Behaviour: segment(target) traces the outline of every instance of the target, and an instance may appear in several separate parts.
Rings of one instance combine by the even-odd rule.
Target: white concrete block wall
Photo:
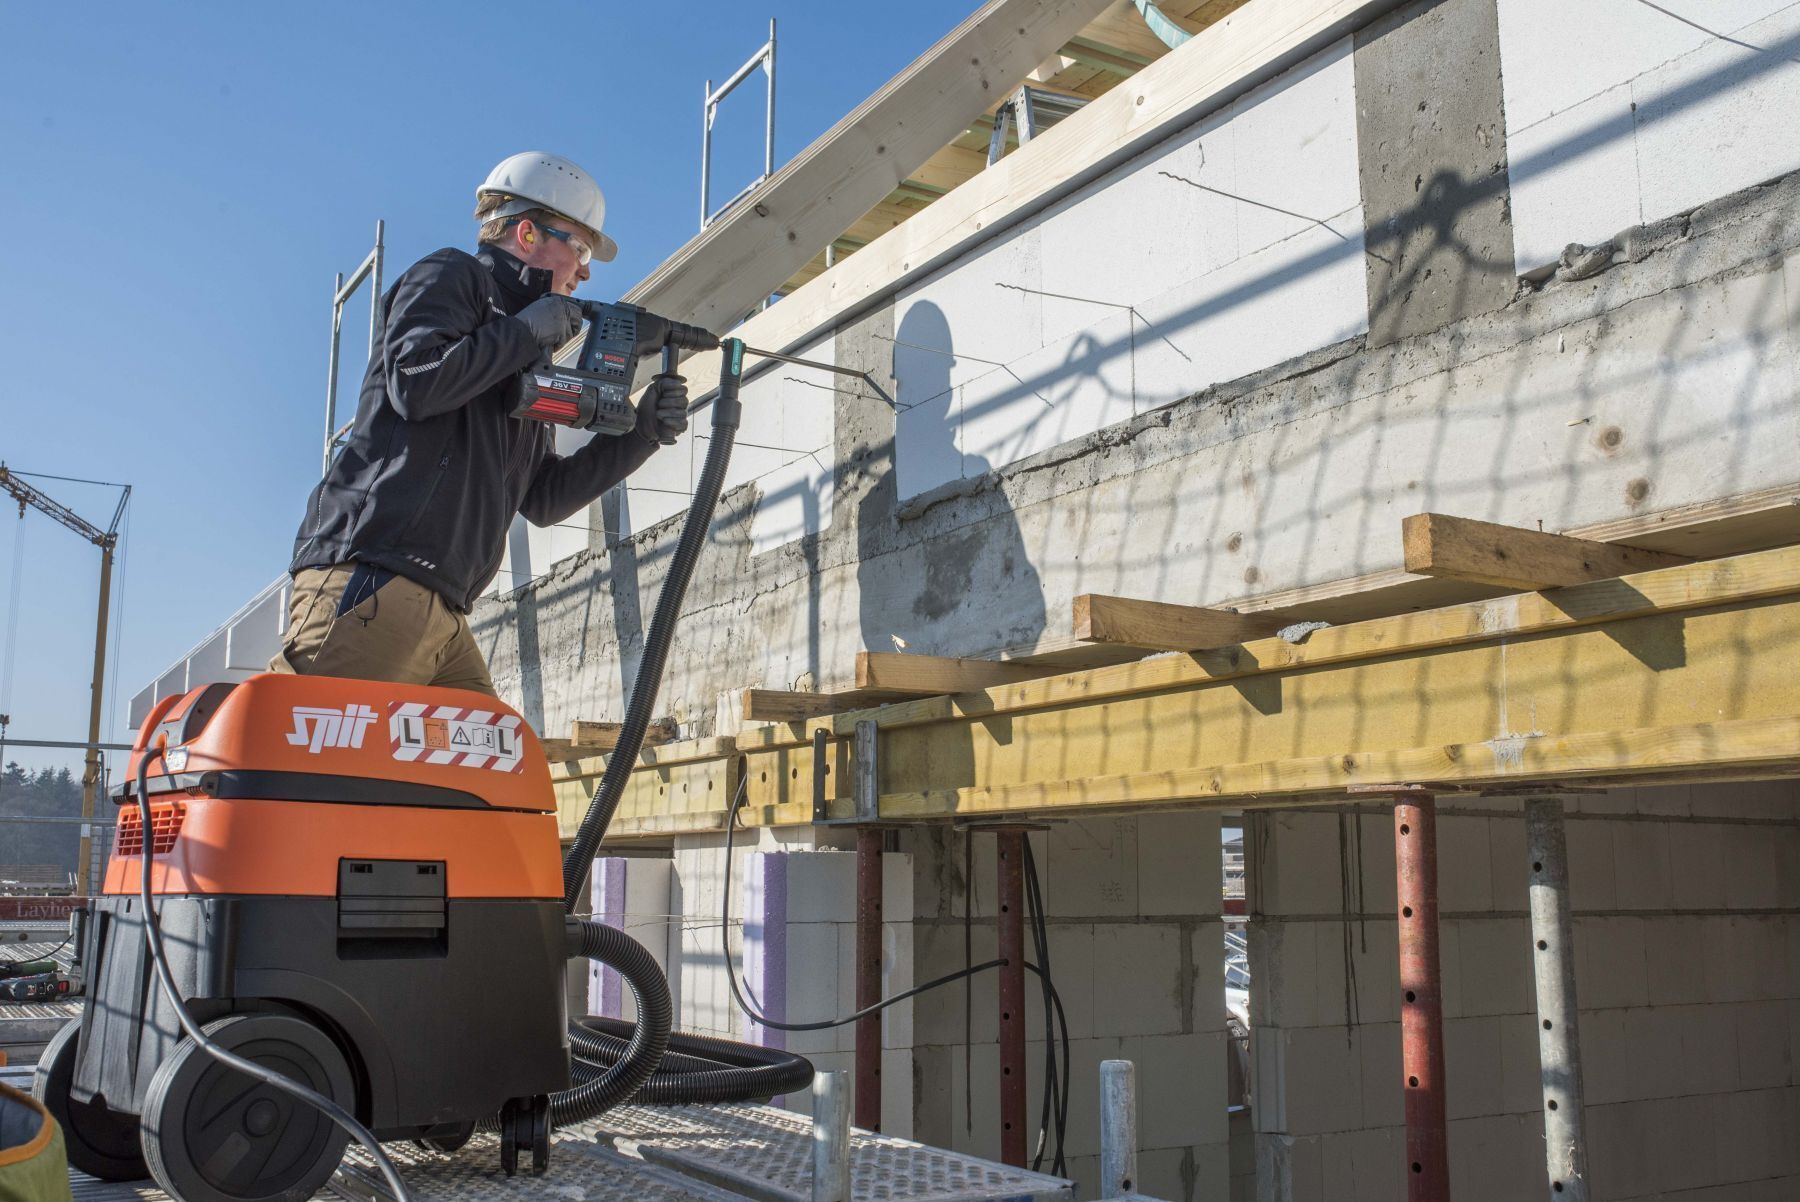
[[[1793,137],[1791,115],[1800,102],[1800,6],[1789,0],[1661,0],[1660,9],[1634,0],[1499,0],[1499,14],[1516,266],[1522,275],[1554,261],[1568,242],[1601,242],[1629,226],[1660,219],[1800,167],[1800,142]]]
[[[1130,1058],[1138,1070],[1140,1190],[1157,1197],[1223,1198],[1228,1180],[1222,921],[1220,914],[1220,823],[1214,815],[1173,813],[1065,822],[1029,835],[1045,892],[1052,976],[1067,1019],[1072,1066],[1066,1150],[1080,1196],[1090,1196],[1098,1171],[1097,1069],[1103,1059]],[[967,995],[959,984],[917,998],[913,1058],[920,1082],[917,1137],[982,1156],[998,1156],[997,983],[991,973],[974,978]],[[977,963],[996,957],[994,848],[991,835],[975,835],[972,880],[964,884],[961,835],[932,850],[916,845],[915,971],[922,979],[953,972],[965,963],[965,898],[974,898],[969,953]],[[1042,1087],[1044,1018],[1038,992],[1027,979],[1028,1146],[1035,1143]]]
[[[899,294],[895,302],[899,495],[907,498],[957,478],[971,478],[1185,396],[1367,329],[1351,44],[1347,38],[1196,126],[1174,136],[1071,198]]]
[[[1800,1099],[1800,849],[1799,788],[1786,784],[1626,790],[1569,798],[1567,825],[1594,1198],[1619,1200],[1653,1196],[1760,1199],[1800,1194],[1800,1154],[1793,1136]],[[1260,1197],[1268,1202],[1393,1196],[1403,1149],[1391,815],[1365,812],[1341,822],[1335,813],[1283,812],[1252,818],[1250,935]],[[1453,1194],[1461,1200],[1512,1199],[1542,1193],[1542,1133],[1522,818],[1517,801],[1439,799],[1440,928]],[[1351,867],[1352,922],[1343,922],[1345,854]]]

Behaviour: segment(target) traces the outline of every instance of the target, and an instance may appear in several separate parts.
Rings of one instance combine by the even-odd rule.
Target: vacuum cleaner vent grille
[[[172,850],[179,835],[186,813],[186,803],[151,803],[152,838],[152,855],[162,855]],[[121,812],[116,835],[114,855],[129,856],[142,854],[144,843],[141,815],[133,808]]]

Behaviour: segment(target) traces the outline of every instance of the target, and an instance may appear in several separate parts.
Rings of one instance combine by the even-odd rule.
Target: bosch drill
[[[634,372],[641,355],[659,350],[662,356],[662,372],[673,372],[677,352],[716,349],[721,341],[705,329],[667,319],[631,304],[577,300],[588,323],[579,355],[573,365],[557,366],[546,359],[521,374],[516,384],[512,415],[610,434],[621,434],[634,429],[637,415],[629,399]]]

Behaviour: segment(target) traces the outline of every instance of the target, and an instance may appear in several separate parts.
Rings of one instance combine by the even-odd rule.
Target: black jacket
[[[658,446],[640,435],[598,436],[568,457],[556,455],[552,429],[544,423],[507,416],[510,382],[542,353],[525,324],[511,316],[548,291],[552,274],[485,244],[475,255],[448,248],[425,257],[402,275],[381,302],[382,336],[378,356],[369,363],[349,439],[313,493],[299,529],[290,572],[354,560],[387,569],[431,588],[460,610],[467,611],[497,571],[514,514],[543,527],[565,520],[643,464]]]

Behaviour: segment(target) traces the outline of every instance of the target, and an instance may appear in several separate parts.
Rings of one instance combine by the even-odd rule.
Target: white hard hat
[[[605,198],[599,186],[583,169],[567,158],[541,151],[528,151],[511,156],[496,165],[476,191],[477,201],[489,193],[500,193],[509,199],[495,211],[483,215],[484,220],[508,217],[535,209],[547,209],[589,228],[597,235],[598,244],[593,247],[594,258],[606,263],[613,260],[617,252],[616,242],[601,232],[605,211]]]

